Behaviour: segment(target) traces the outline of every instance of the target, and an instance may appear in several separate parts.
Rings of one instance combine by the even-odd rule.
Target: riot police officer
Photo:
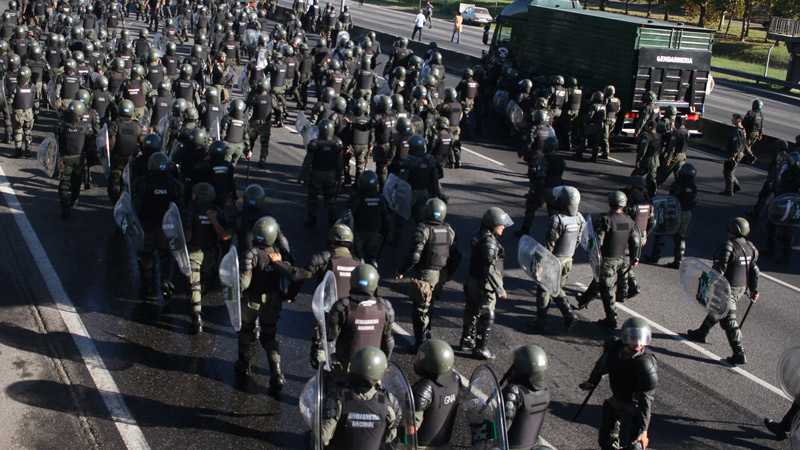
[[[144,138],[139,123],[133,120],[134,104],[130,99],[119,102],[119,118],[112,123],[108,130],[110,155],[110,176],[108,182],[108,196],[114,205],[119,198],[122,190],[122,174],[129,161],[130,157],[136,155],[139,151],[139,145]]]
[[[681,207],[681,213],[680,224],[677,232],[673,234],[674,250],[674,258],[672,262],[664,266],[675,270],[679,268],[685,252],[686,242],[692,217],[692,210],[696,206],[698,189],[695,184],[695,179],[697,172],[695,165],[690,162],[681,166],[677,173],[677,178],[675,183],[670,187],[669,195],[674,196],[678,199]],[[660,257],[663,245],[664,236],[660,234],[656,234],[654,240],[652,252],[647,262],[657,263]]]
[[[354,116],[351,125],[352,131],[351,142],[352,152],[355,158],[355,180],[359,180],[361,175],[366,169],[369,155],[372,151],[374,139],[374,132],[373,123],[367,115],[367,111],[369,107],[368,101],[358,100],[354,102],[353,111]]]
[[[641,243],[639,230],[635,223],[624,211],[627,204],[627,197],[622,191],[613,191],[608,197],[610,211],[601,215],[599,220],[595,223],[595,232],[602,259],[601,263],[599,284],[601,296],[606,317],[598,322],[602,326],[609,328],[617,328],[616,297],[616,287],[623,277],[624,258],[627,250],[630,260],[630,265],[632,269],[637,266]],[[594,297],[584,295],[583,299],[579,301],[579,308],[585,308]]]
[[[615,96],[616,91],[614,85],[609,85],[604,88],[603,93],[605,98],[604,102],[606,113],[599,158],[607,159],[610,153],[610,138],[616,128],[617,116],[621,110],[621,100]]]
[[[529,345],[518,346],[513,355],[513,362],[508,375],[509,382],[503,389],[502,393],[506,418],[506,431],[508,438],[509,449],[531,449],[542,443],[540,433],[551,397],[547,375],[548,367],[548,358],[543,349],[537,345]]]
[[[358,188],[349,199],[348,204],[353,218],[354,248],[354,253],[362,257],[366,263],[371,264],[377,268],[382,235],[387,235],[390,217],[389,210],[385,199],[378,190],[379,183],[378,175],[373,171],[367,170],[361,173],[357,181]]]
[[[449,124],[449,130],[453,137],[452,152],[454,158],[450,168],[461,168],[461,146],[460,139],[461,127],[460,127],[463,114],[463,108],[461,103],[456,99],[456,91],[451,88],[446,88],[444,94],[444,102],[439,105],[437,110],[440,117],[447,117]]]
[[[375,170],[379,177],[381,190],[388,176],[387,171],[388,166],[391,162],[390,145],[391,137],[397,121],[397,116],[391,110],[392,104],[391,99],[387,96],[383,95],[378,98],[376,109],[376,114],[372,121],[373,128],[375,131],[375,141],[373,149],[373,158],[375,162],[376,169]]]
[[[690,137],[689,130],[684,127],[685,123],[684,118],[679,115],[675,117],[673,129],[665,138],[665,148],[660,159],[660,167],[657,176],[656,183],[657,187],[661,186],[666,181],[670,174],[675,174],[677,179],[680,168],[685,164],[689,138]]]
[[[350,450],[357,441],[359,449],[368,450],[380,450],[384,444],[394,440],[397,426],[402,418],[402,414],[398,400],[389,392],[383,389],[379,383],[387,368],[387,359],[381,350],[372,346],[364,346],[354,353],[348,372],[347,386],[336,387],[325,394],[322,423],[322,442],[328,450]]]
[[[734,354],[725,360],[730,364],[737,365],[746,364],[746,358],[742,341],[742,334],[736,319],[737,302],[749,288],[749,297],[753,303],[759,299],[758,285],[760,272],[757,263],[759,252],[753,243],[744,238],[750,233],[750,224],[745,218],[737,217],[728,224],[726,242],[719,246],[715,253],[712,268],[724,276],[730,284],[730,297],[728,301],[728,314],[720,320],[708,315],[697,330],[687,330],[687,336],[695,342],[704,343],[710,330],[719,322],[725,333]]]
[[[508,298],[503,283],[503,272],[504,250],[497,239],[506,228],[512,226],[513,222],[505,211],[492,206],[483,214],[479,231],[472,236],[469,269],[464,285],[466,300],[463,319],[463,329],[460,343],[461,351],[472,350],[473,357],[481,359],[494,359],[494,354],[488,349],[488,337],[494,323],[496,300]]]
[[[83,124],[80,120],[86,110],[86,105],[74,99],[70,104],[66,113],[56,127],[56,136],[59,146],[59,160],[57,165],[59,182],[58,190],[61,208],[61,218],[65,220],[69,218],[71,208],[76,204],[79,195],[86,155],[85,146],[87,136],[92,135],[89,127]]]
[[[466,68],[461,79],[455,89],[461,104],[463,117],[462,118],[462,128],[464,136],[468,138],[472,136],[472,114],[480,85],[474,78],[474,71],[470,68]]]
[[[433,306],[433,300],[439,298],[445,283],[454,274],[461,259],[456,240],[456,234],[452,227],[444,221],[447,211],[447,205],[437,197],[427,200],[424,209],[425,221],[418,224],[414,233],[412,245],[408,254],[397,271],[396,278],[401,279],[414,267],[415,275],[410,278],[410,297],[413,303],[412,318],[415,342],[412,348],[413,353],[426,341],[431,339],[431,327],[429,313]]]
[[[344,367],[353,362],[358,349],[366,345],[380,348],[387,359],[390,359],[395,343],[392,335],[395,313],[390,303],[377,295],[379,277],[377,269],[373,266],[368,264],[360,264],[350,272],[350,291],[348,296],[343,296],[332,305],[327,317],[327,340],[335,343],[335,358]]]
[[[553,299],[564,317],[564,326],[566,332],[570,331],[574,324],[575,317],[563,291],[572,267],[574,253],[580,242],[580,237],[586,224],[584,217],[579,213],[580,193],[576,188],[569,186],[562,186],[559,191],[554,201],[558,209],[557,213],[551,215],[546,229],[544,247],[560,260],[561,268],[559,294]],[[547,311],[550,305],[551,295],[539,286],[537,290],[537,321],[531,325],[536,329],[543,332],[547,332]]]
[[[778,185],[779,175],[784,165],[788,159],[788,155],[789,145],[785,140],[779,139],[774,143],[775,156],[768,168],[766,180],[758,194],[758,200],[752,209],[746,213],[753,221],[759,218],[764,207],[767,203],[767,199],[776,192]]]
[[[299,179],[308,189],[308,196],[307,201],[308,207],[307,218],[304,223],[310,227],[316,226],[317,218],[317,209],[318,195],[322,193],[328,214],[329,226],[337,220],[336,206],[335,201],[338,188],[338,182],[341,178],[343,171],[342,153],[343,147],[341,140],[334,136],[334,123],[326,118],[319,124],[319,137],[309,142],[306,156],[303,162]]]
[[[249,139],[245,139],[248,128],[248,124],[244,115],[246,107],[245,102],[241,99],[236,98],[229,106],[228,115],[223,119],[221,127],[220,137],[227,145],[225,160],[232,162],[234,168],[243,154],[249,161],[251,154],[249,143]]]
[[[216,206],[224,210],[227,204],[231,201],[235,202],[238,198],[234,175],[235,173],[235,168],[231,162],[226,160],[226,155],[228,151],[225,141],[215,140],[208,147],[209,159],[201,161],[195,165],[193,182],[205,182],[210,184],[214,187],[216,196],[214,203]]]
[[[258,81],[256,89],[250,92],[246,101],[246,106],[250,109],[251,113],[249,120],[249,128],[247,132],[249,147],[252,152],[255,147],[256,140],[260,138],[259,168],[265,168],[269,151],[273,110],[273,96],[270,92],[270,85],[268,79],[262,79]]]
[[[240,376],[247,376],[250,372],[250,364],[253,354],[252,344],[255,339],[256,318],[261,326],[260,340],[262,346],[267,353],[270,370],[270,392],[274,394],[280,391],[286,382],[281,370],[280,362],[281,358],[279,344],[277,337],[277,326],[283,301],[283,295],[280,289],[281,276],[272,268],[272,261],[281,261],[281,252],[275,246],[280,229],[276,219],[268,216],[258,220],[253,227],[253,247],[248,250],[244,257],[244,265],[241,275],[242,299],[242,327],[238,333],[238,359],[233,367]]]
[[[753,145],[762,139],[763,133],[763,117],[762,113],[763,103],[762,99],[753,99],[750,110],[743,116],[742,125],[745,129],[746,137],[744,149],[744,155],[748,160],[742,162],[750,164],[754,164],[757,159],[752,150]]]
[[[454,359],[454,353],[450,345],[440,339],[430,339],[420,346],[416,356],[414,371],[420,376],[420,380],[415,383],[412,388],[415,408],[415,422],[417,429],[417,443],[420,449],[431,450],[438,448],[447,448],[450,442],[458,409],[458,400],[461,389],[462,377],[453,369]]]
[[[651,416],[655,390],[658,384],[656,357],[645,347],[650,345],[652,337],[650,327],[645,319],[636,317],[625,320],[620,337],[611,337],[604,343],[603,354],[596,363],[589,378],[580,384],[582,390],[593,390],[605,374],[608,374],[612,397],[604,401],[602,408],[602,421],[599,430],[598,442],[602,450],[608,450],[622,448],[647,448],[649,444],[648,430]],[[625,418],[630,420],[627,436],[620,436],[621,423]]]
[[[420,223],[424,218],[424,208],[428,199],[439,197],[439,186],[437,165],[432,156],[425,153],[425,140],[420,134],[414,134],[408,140],[409,154],[401,161],[400,166],[399,177],[409,183],[412,191],[411,206],[411,216],[415,222]],[[395,229],[395,239],[401,230]]]
[[[738,180],[735,176],[735,169],[744,156],[746,147],[746,132],[742,124],[742,116],[737,113],[732,115],[731,123],[735,126],[734,134],[729,138],[727,146],[728,157],[723,166],[723,174],[725,185],[725,189],[718,194],[731,197],[737,192],[741,190]]]
[[[12,119],[12,125],[14,133],[14,145],[16,152],[16,157],[22,157],[24,147],[24,157],[31,157],[31,132],[34,125],[34,116],[33,111],[35,94],[33,85],[31,82],[31,70],[24,66],[20,68],[17,77],[17,82],[8,93],[9,97],[7,101],[9,102],[13,113]]]
[[[638,138],[645,128],[649,121],[657,122],[659,120],[661,111],[659,106],[656,103],[657,97],[654,91],[647,91],[643,96],[644,108],[640,111],[634,126],[634,136]]]
[[[155,282],[155,258],[158,257],[161,270],[161,288],[166,297],[170,296],[172,289],[171,275],[173,266],[169,242],[162,229],[162,220],[171,203],[181,206],[183,198],[183,187],[181,183],[173,178],[170,173],[171,162],[166,154],[157,152],[150,156],[147,164],[148,174],[136,180],[132,188],[132,197],[134,208],[141,222],[142,228],[145,234],[143,247],[139,253],[140,283],[140,294],[143,298],[156,299]],[[157,135],[152,135],[147,138],[160,144],[161,140]]]
[[[632,175],[640,175],[646,178],[646,191],[650,197],[655,196],[657,172],[660,164],[661,140],[659,134],[655,131],[656,121],[648,121],[645,126],[642,133],[638,135],[639,142],[637,148],[636,164]]]

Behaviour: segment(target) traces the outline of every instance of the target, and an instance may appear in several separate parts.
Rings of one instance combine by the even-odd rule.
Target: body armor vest
[[[580,237],[581,229],[585,222],[582,216],[578,214],[571,216],[560,214],[558,215],[562,228],[561,234],[553,250],[553,255],[557,257],[568,258],[572,258],[576,249],[577,242]]]
[[[367,345],[380,348],[386,319],[385,305],[377,299],[369,299],[358,303],[349,299],[347,310],[347,319],[336,342],[336,353],[340,361],[350,361],[357,350]]]
[[[601,247],[601,253],[603,257],[619,257],[624,256],[628,243],[629,238],[634,229],[634,223],[626,214],[611,212],[607,216],[611,224],[611,229],[605,235],[603,243]]]

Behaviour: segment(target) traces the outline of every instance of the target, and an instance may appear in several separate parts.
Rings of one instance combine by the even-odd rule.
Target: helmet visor
[[[621,340],[626,344],[632,346],[636,346],[640,345],[647,346],[651,344],[652,335],[650,328],[640,327],[627,327],[622,330]]]

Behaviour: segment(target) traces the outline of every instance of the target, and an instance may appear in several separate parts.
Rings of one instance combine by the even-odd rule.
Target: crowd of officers
[[[139,257],[143,298],[170,297],[175,289],[169,242],[162,231],[162,218],[172,202],[180,207],[190,263],[191,334],[202,333],[202,300],[223,250],[235,244],[241,257],[242,320],[235,371],[244,378],[250,374],[256,338],[268,354],[271,390],[277,394],[286,382],[281,369],[277,325],[283,302],[294,298],[303,281],[334,271],[339,298],[326,316],[327,337],[314,327],[310,360],[314,368],[324,361],[324,342],[335,342],[333,389],[326,399],[324,437],[329,448],[349,448],[354,439],[375,444],[392,439],[399,409],[378,383],[394,348],[392,304],[379,296],[377,264],[383,240],[398,243],[405,222],[391,213],[381,191],[391,173],[411,184],[412,245],[394,276],[410,279],[416,372],[422,377],[414,386],[418,438],[423,447],[438,448],[449,443],[460,379],[453,369],[453,349],[431,336],[431,307],[461,262],[455,231],[445,221],[448,199],[440,185],[446,169],[461,168],[461,137],[480,131],[481,119],[490,117],[494,93],[504,89],[524,111],[523,123],[509,125],[517,131],[519,153],[529,164],[530,185],[521,235],[529,231],[536,209],[546,205],[549,217],[543,244],[562,262],[561,290],[556,297],[537,289],[537,320],[531,324],[540,332],[547,331],[547,310],[552,299],[563,313],[566,332],[577,320],[563,291],[586,220],[579,212],[580,193],[561,180],[566,165],[558,150],[573,149],[579,159],[588,145],[593,159],[609,157],[609,141],[620,107],[612,85],[585,100],[577,79],[560,77],[524,79],[495,60],[464,71],[455,88],[444,88],[445,67],[434,42],[423,56],[414,54],[405,38],[396,40],[381,73],[377,57],[383,51],[372,31],[357,44],[339,32],[351,30],[354,22],[346,8],[338,15],[333,6],[297,0],[285,23],[272,26],[277,2],[260,2],[254,9],[239,3],[202,1],[80,2],[32,0],[20,5],[12,1],[0,29],[0,66],[3,70],[5,143],[13,137],[16,157],[31,157],[31,131],[44,106],[57,113],[59,195],[63,219],[68,219],[83,186],[89,187],[88,167],[101,164],[105,144],[108,150],[108,196],[113,204],[128,190],[146,236]],[[600,280],[578,299],[583,308],[600,292],[606,314],[600,325],[617,328],[616,302],[635,296],[639,289],[633,273],[654,220],[651,198],[672,173],[676,178],[669,191],[679,199],[683,211],[671,267],[679,268],[697,193],[694,165],[685,162],[688,134],[674,109],[661,112],[649,92],[637,128],[637,163],[628,188],[609,194],[609,210],[594,222],[602,257]],[[288,240],[266,208],[266,192],[256,183],[245,187],[240,205],[234,170],[259,147],[259,168],[266,168],[272,127],[285,124],[289,99],[317,126],[318,135],[309,141],[298,179],[308,187],[307,226],[316,227],[319,194],[326,204],[330,245],[301,266],[294,262]],[[613,397],[604,403],[600,443],[603,449],[636,444],[645,447],[653,393],[657,383],[655,359],[645,348],[650,343],[648,323],[631,318],[622,327],[622,338],[611,338],[583,389],[592,389],[606,372],[610,375]],[[461,350],[488,361],[496,356],[488,349],[497,301],[507,296],[503,286],[504,250],[497,238],[514,222],[503,210],[487,208],[470,242]],[[503,392],[512,449],[535,446],[550,396],[546,379],[547,356],[537,345],[518,348]],[[748,241],[749,223],[739,217],[728,226],[729,238],[715,255],[715,266],[734,286],[730,314],[721,321],[733,348],[732,363],[745,363],[734,303],[749,288],[751,298],[758,299],[757,249]],[[776,159],[753,214],[759,214],[769,195],[796,191],[800,162],[796,152]],[[349,226],[340,222],[335,200],[342,187],[352,185]],[[135,38],[124,22],[132,13],[149,21]],[[381,419],[352,428],[346,421],[368,411]],[[709,317],[690,337],[701,342],[716,322]],[[620,436],[618,421],[627,414],[635,421],[630,436]],[[664,241],[658,236],[649,259],[657,262]],[[187,57],[177,55],[178,44],[194,40]],[[741,135],[747,149],[757,140],[752,132]],[[311,84],[317,103],[308,105]],[[234,98],[234,84],[244,96]],[[375,170],[366,167],[371,155]]]

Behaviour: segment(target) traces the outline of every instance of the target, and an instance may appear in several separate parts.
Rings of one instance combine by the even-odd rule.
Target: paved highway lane
[[[204,303],[205,334],[188,337],[189,309],[185,280],[174,297],[154,303],[138,300],[138,270],[133,252],[115,228],[102,174],[94,168],[92,190],[84,192],[69,222],[59,220],[55,180],[44,179],[36,161],[2,158],[0,164],[9,181],[3,184],[3,223],[11,253],[28,261],[18,277],[2,277],[17,290],[32,290],[29,309],[59,316],[34,262],[10,215],[8,189],[12,189],[65,290],[74,305],[134,421],[150,448],[305,448],[306,434],[296,404],[302,385],[312,373],[307,361],[311,285],[306,286],[295,303],[285,304],[279,329],[284,369],[289,384],[278,399],[267,396],[268,372],[265,355],[260,355],[254,379],[244,386],[237,383],[233,373],[237,339],[228,322],[218,286],[213,286]],[[779,418],[790,403],[772,389],[777,385],[775,366],[782,349],[798,341],[796,300],[800,277],[797,266],[779,266],[762,256],[761,269],[792,288],[764,278],[761,284],[762,300],[755,306],[743,330],[749,364],[734,370],[718,361],[731,353],[722,331],[714,329],[708,345],[693,347],[671,335],[697,326],[703,317],[680,292],[676,271],[645,264],[636,270],[644,293],[620,306],[621,320],[635,312],[655,322],[653,350],[659,359],[660,378],[650,435],[653,448],[784,448],[770,438],[760,423],[763,417]],[[530,335],[525,324],[534,314],[532,287],[515,262],[516,241],[510,231],[501,238],[508,256],[506,281],[510,299],[498,303],[498,322],[490,345],[499,358],[490,365],[500,374],[509,366],[511,350],[525,343],[539,343],[549,354],[553,401],[542,435],[559,449],[595,448],[601,401],[609,394],[604,382],[576,424],[570,421],[584,395],[576,386],[588,375],[607,334],[591,322],[603,316],[599,299],[579,314],[581,321],[570,336],[560,332],[561,314],[551,308],[549,336]],[[487,205],[501,206],[520,224],[527,182],[523,166],[489,122],[477,140],[465,142],[464,169],[447,171],[444,186],[451,199],[447,218],[459,234],[460,250],[468,257],[468,241]],[[88,425],[80,447],[124,448],[122,440],[69,335],[62,329],[39,325],[30,336],[54,340],[60,349],[54,358],[67,366],[65,378],[36,377],[36,386],[67,394],[65,402],[29,395],[15,395],[31,381],[12,373],[4,392],[17,405],[50,414],[67,411]],[[290,239],[296,260],[303,262],[326,246],[326,231],[321,224],[313,233],[301,224],[305,216],[305,190],[295,182],[304,152],[290,120],[285,128],[274,129],[267,171],[251,167],[251,181],[261,183],[269,194],[269,206]],[[725,223],[751,206],[764,174],[746,166],[737,171],[745,191],[732,198],[716,196],[722,185],[720,158],[691,150],[690,158],[698,167],[699,203],[688,242],[687,255],[709,259],[723,239]],[[607,192],[626,183],[634,155],[625,147],[611,156],[619,160],[594,164],[568,162],[567,181],[581,189],[583,214],[604,212]],[[434,312],[434,335],[456,346],[460,335],[466,262],[447,286]],[[387,247],[381,260],[381,292],[396,308],[399,329],[411,330],[407,283],[390,279],[408,247],[410,224],[400,247]],[[567,292],[575,294],[591,279],[586,253],[579,250]],[[15,339],[26,328],[13,316],[6,320],[1,346],[24,351],[26,341]],[[414,381],[408,340],[398,332],[394,359]],[[480,363],[457,352],[456,369],[467,375]],[[48,112],[36,126],[36,141],[40,141],[56,122]],[[540,240],[546,219],[541,211],[531,232]],[[763,221],[753,232],[753,241],[764,247]],[[50,428],[41,427],[30,432],[46,441]],[[243,189],[245,168],[239,166],[237,182]],[[0,154],[11,155],[12,149],[4,145]],[[464,432],[453,443],[464,444]],[[341,196],[337,205],[343,210],[345,197]]]

